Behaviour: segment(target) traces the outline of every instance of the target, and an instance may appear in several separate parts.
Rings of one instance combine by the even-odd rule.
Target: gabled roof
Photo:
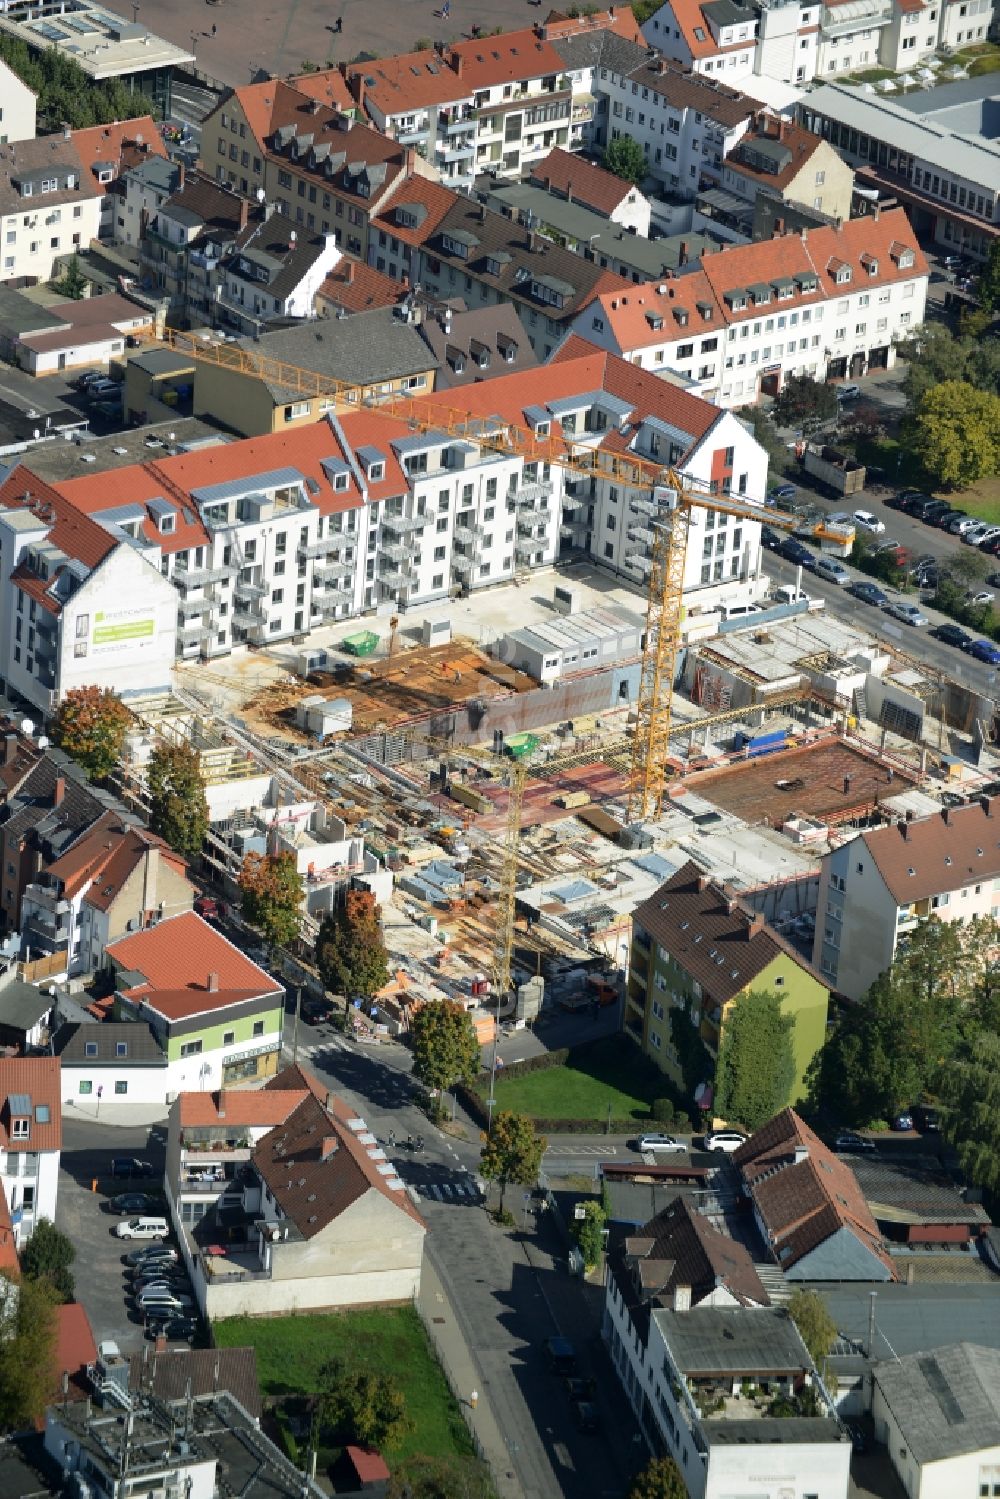
[[[1000,1447],[1000,1350],[970,1343],[961,1343],[877,1364],[872,1375],[898,1427],[903,1444],[918,1467]]]
[[[957,808],[947,808],[926,818],[889,825],[861,835],[893,899],[901,906],[981,882],[991,882],[1000,875],[1000,798],[983,798]]]
[[[98,184],[98,166],[113,165],[115,178],[150,156],[166,159],[167,153],[157,125],[149,115],[109,124],[74,130],[71,136],[72,144],[79,158],[82,171],[88,179],[103,192],[107,192],[107,184]]]
[[[710,8],[697,0],[669,0],[676,25],[681,33],[693,59],[698,60],[734,50],[753,48],[756,26],[746,40],[720,46],[712,32],[705,11]],[[745,13],[746,23],[756,22],[757,16],[752,10]],[[739,18],[727,17],[722,24],[728,25],[739,24]]]
[[[834,1235],[845,1229],[888,1270],[890,1279],[896,1279],[894,1267],[853,1171],[843,1158],[830,1151],[795,1111],[788,1107],[759,1129],[733,1156],[781,1268],[786,1271]]]
[[[166,1068],[167,1056],[146,1021],[107,1021],[68,1022],[61,1025],[52,1038],[52,1050],[62,1066],[83,1066],[92,1067],[115,1066]],[[126,1047],[124,1055],[119,1055],[118,1046]]]
[[[148,1351],[126,1355],[129,1368],[129,1387],[132,1392],[149,1391],[163,1402],[171,1403],[223,1391],[234,1397],[257,1422],[263,1413],[256,1363],[256,1350],[252,1347],[215,1347],[207,1348],[170,1347],[152,1353]]]
[[[356,103],[347,84],[345,76],[339,66],[293,76],[287,80],[288,85],[308,97],[345,113],[349,113],[356,108]]]
[[[34,985],[15,978],[8,977],[0,983],[0,1028],[27,1033],[55,1006],[55,998]]]
[[[159,836],[143,828],[125,824],[120,813],[109,809],[70,848],[49,866],[47,873],[62,883],[65,896],[71,899],[89,884],[85,899],[94,909],[107,910],[114,903],[122,886],[153,849],[181,875],[186,874],[186,863]]]
[[[280,983],[255,964],[192,910],[166,919],[148,929],[110,944],[106,950],[118,973],[119,993],[135,1006],[144,1005],[173,1021],[282,992]]]
[[[530,180],[550,192],[572,199],[608,217],[637,189],[614,174],[594,165],[578,155],[555,146],[544,159],[531,168]]]
[[[540,28],[526,28],[498,35],[486,36],[456,43],[450,50],[449,56],[465,87],[471,92],[510,82],[524,81],[553,74],[561,75],[563,71],[562,59],[553,45],[542,38]]]
[[[439,106],[472,97],[472,86],[457,71],[454,58],[447,54],[443,56],[435,49],[428,49],[349,64],[345,71],[354,93],[358,91],[358,81],[363,82],[365,108],[373,100],[384,117],[407,113],[431,106]]]
[[[726,159],[725,167],[750,181],[771,189],[782,190],[794,179],[815,153],[827,143],[800,125],[763,112],[754,122],[754,128],[745,134]],[[753,156],[770,161],[777,170],[768,170],[760,160],[753,160]]]
[[[371,229],[383,231],[412,246],[418,245],[434,233],[446,215],[460,201],[457,193],[441,184],[422,177],[412,176],[400,182],[395,190],[380,208],[378,213],[371,221]]]
[[[690,1304],[693,1308],[721,1285],[743,1306],[767,1306],[769,1299],[748,1252],[742,1245],[718,1230],[682,1197],[678,1197],[673,1203],[626,1240],[624,1246],[625,1263],[632,1275],[654,1299],[664,1304],[675,1288],[683,1286],[690,1290]]]
[[[537,367],[538,360],[516,311],[510,303],[502,302],[466,311],[455,311],[449,319],[445,314],[426,317],[420,327],[421,335],[428,345],[439,367],[436,386],[439,390],[455,388],[520,373]],[[488,359],[484,368],[478,361],[482,358]]]
[[[350,260],[345,255],[317,291],[317,301],[353,313],[396,305],[407,292],[407,283],[398,281],[368,265]]]
[[[307,1087],[276,1087],[279,1078],[292,1069],[286,1070],[270,1080],[266,1088],[247,1091],[225,1088],[208,1092],[180,1092],[178,1099],[178,1120],[181,1128],[228,1127],[271,1127],[283,1123],[309,1094]]]
[[[23,1057],[19,1058],[0,1058],[0,1146],[10,1151],[57,1151],[61,1149],[61,1085],[59,1060],[53,1057]],[[30,1117],[29,1137],[11,1137],[12,1117]]]
[[[754,97],[733,86],[724,85],[674,60],[660,56],[651,58],[647,56],[628,73],[629,81],[662,96],[669,105],[679,110],[692,110],[705,116],[715,124],[727,129],[736,127],[763,107]],[[711,52],[733,50],[728,48],[716,48],[712,41]],[[754,45],[749,43],[736,44],[741,48]]]
[[[0,507],[28,509],[38,518],[40,530],[47,529],[47,539],[62,552],[91,568],[95,567],[114,550],[118,543],[106,530],[65,500],[59,490],[40,479],[22,464],[18,464],[0,484]]]

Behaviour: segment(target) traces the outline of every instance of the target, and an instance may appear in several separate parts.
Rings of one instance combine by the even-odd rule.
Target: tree
[[[838,1336],[837,1327],[822,1296],[813,1290],[797,1289],[791,1297],[786,1307],[818,1371],[823,1375],[827,1359]]]
[[[95,780],[107,776],[117,762],[133,720],[130,712],[112,690],[91,685],[68,690],[58,707],[52,725],[53,741],[83,767]]]
[[[334,993],[348,996],[356,994],[369,998],[385,985],[389,977],[388,956],[382,934],[380,909],[371,891],[349,890],[343,904],[323,918],[315,946],[316,963],[326,988]]]
[[[992,1193],[1000,1192],[1000,1035],[984,1030],[960,1047],[959,1051],[941,1067],[938,1077],[938,1103],[944,1135],[956,1148],[962,1169],[972,1183]]]
[[[387,1491],[387,1499],[494,1499],[494,1491],[488,1468],[480,1459],[470,1456],[433,1457],[416,1453],[394,1468]]]
[[[1000,304],[1000,241],[994,240],[991,244],[986,264],[980,272],[978,282],[978,297],[981,307],[988,312],[995,312]]]
[[[492,1120],[490,1132],[483,1135],[484,1143],[481,1155],[480,1171],[485,1179],[500,1186],[499,1212],[503,1212],[505,1190],[511,1184],[533,1186],[537,1181],[543,1155],[547,1147],[546,1139],[536,1134],[532,1120],[510,1111],[499,1111]]]
[[[278,947],[290,945],[299,934],[301,901],[303,897],[303,887],[293,854],[262,855],[251,852],[245,858],[238,881],[242,894],[242,911],[248,922],[259,929],[269,943]]]
[[[907,368],[903,383],[908,412],[912,415],[916,413],[926,392],[943,382],[966,380],[969,360],[972,348],[971,340],[955,336],[946,324],[935,322],[919,325],[899,344],[898,357],[906,362]]]
[[[193,748],[185,744],[172,745],[162,744],[151,755],[148,772],[152,829],[176,851],[191,861],[199,855],[209,827],[209,813],[199,756]]]
[[[604,1232],[606,1224],[606,1215],[601,1201],[590,1201],[583,1204],[583,1219],[574,1220],[573,1229],[577,1245],[583,1257],[586,1270],[591,1271],[598,1266],[604,1247]]]
[[[380,1450],[395,1445],[414,1428],[407,1412],[405,1396],[393,1376],[364,1369],[347,1367],[341,1359],[331,1358],[320,1367],[319,1423],[343,1439]]]
[[[609,142],[603,154],[603,165],[605,169],[629,183],[638,184],[644,180],[648,171],[648,165],[644,152],[636,140],[630,136],[621,135]]]
[[[67,263],[61,278],[53,283],[53,290],[72,300],[79,300],[83,298],[88,282],[79,264],[78,256],[74,253]]]
[[[1000,397],[990,392],[976,389],[965,381],[951,380],[925,391],[913,422],[913,448],[928,474],[942,487],[963,488],[981,478],[996,474],[1000,465]]]
[[[56,1309],[60,1297],[47,1279],[17,1281],[5,1274],[0,1274],[0,1431],[9,1432],[30,1428],[44,1415],[45,1407],[54,1397],[54,1362],[57,1332]]]
[[[425,1003],[412,1018],[410,1033],[414,1076],[428,1088],[444,1091],[461,1082],[471,1085],[478,1074],[480,1063],[480,1048],[472,1021],[465,1009],[455,1001],[444,1000]]]
[[[654,1458],[636,1479],[629,1490],[628,1499],[687,1499],[687,1489],[683,1478],[675,1462],[669,1457]]]
[[[714,1104],[715,1112],[725,1119],[740,1123],[753,1132],[790,1103],[796,1075],[791,1035],[793,1018],[783,1013],[779,996],[773,992],[752,990],[739,997],[725,1014],[717,1062]]]
[[[38,1222],[20,1257],[22,1273],[30,1280],[47,1280],[61,1302],[71,1302],[74,1298],[74,1280],[71,1270],[76,1252],[71,1240],[44,1216]]]
[[[801,429],[805,434],[814,431],[822,424],[835,418],[838,413],[838,404],[834,386],[818,381],[807,375],[790,375],[775,399],[772,411],[773,420],[780,427]]]
[[[752,427],[754,436],[765,450],[768,458],[768,470],[770,478],[779,477],[787,470],[789,462],[789,450],[779,434],[770,414],[762,407],[757,405],[739,407],[734,414]]]

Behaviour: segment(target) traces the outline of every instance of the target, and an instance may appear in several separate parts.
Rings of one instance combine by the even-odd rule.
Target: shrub
[[[665,1097],[654,1099],[651,1109],[651,1118],[657,1122],[667,1124],[673,1122],[675,1115],[675,1107],[672,1099]]]

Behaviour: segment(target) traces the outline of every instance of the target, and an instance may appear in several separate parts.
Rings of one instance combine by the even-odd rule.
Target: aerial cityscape
[[[250,0],[0,0],[0,1499],[1000,1499],[1000,1005],[1000,19],[989,0],[654,0],[551,9],[536,0],[262,6]]]

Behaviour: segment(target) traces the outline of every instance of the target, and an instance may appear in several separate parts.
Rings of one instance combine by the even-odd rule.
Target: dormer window
[[[876,257],[865,251],[860,257],[862,266],[867,272],[869,276],[874,276],[878,274],[879,261]]]
[[[173,515],[164,515],[160,517],[159,526],[159,530],[161,534],[173,534],[176,528],[176,517]]]
[[[14,1140],[27,1140],[30,1136],[30,1118],[26,1117],[15,1117],[12,1119],[11,1138]]]
[[[343,492],[347,490],[349,486],[349,475],[345,470],[334,474],[333,488],[335,492]]]
[[[113,180],[113,171],[109,168],[101,168],[97,173],[99,184],[110,184]]]
[[[41,191],[45,193],[57,190],[58,182],[56,178],[45,178],[41,184]]]
[[[98,1043],[89,1041],[85,1043],[85,1056],[88,1058],[96,1058],[98,1055]]]
[[[541,421],[536,424],[534,431],[534,435],[540,438],[549,436],[551,428],[550,422],[546,421]]]
[[[367,475],[370,482],[376,482],[384,479],[385,467],[384,462],[377,462],[370,465]]]
[[[491,276],[499,277],[501,273],[501,266],[499,261],[493,257],[488,257],[486,261],[486,270]]]

